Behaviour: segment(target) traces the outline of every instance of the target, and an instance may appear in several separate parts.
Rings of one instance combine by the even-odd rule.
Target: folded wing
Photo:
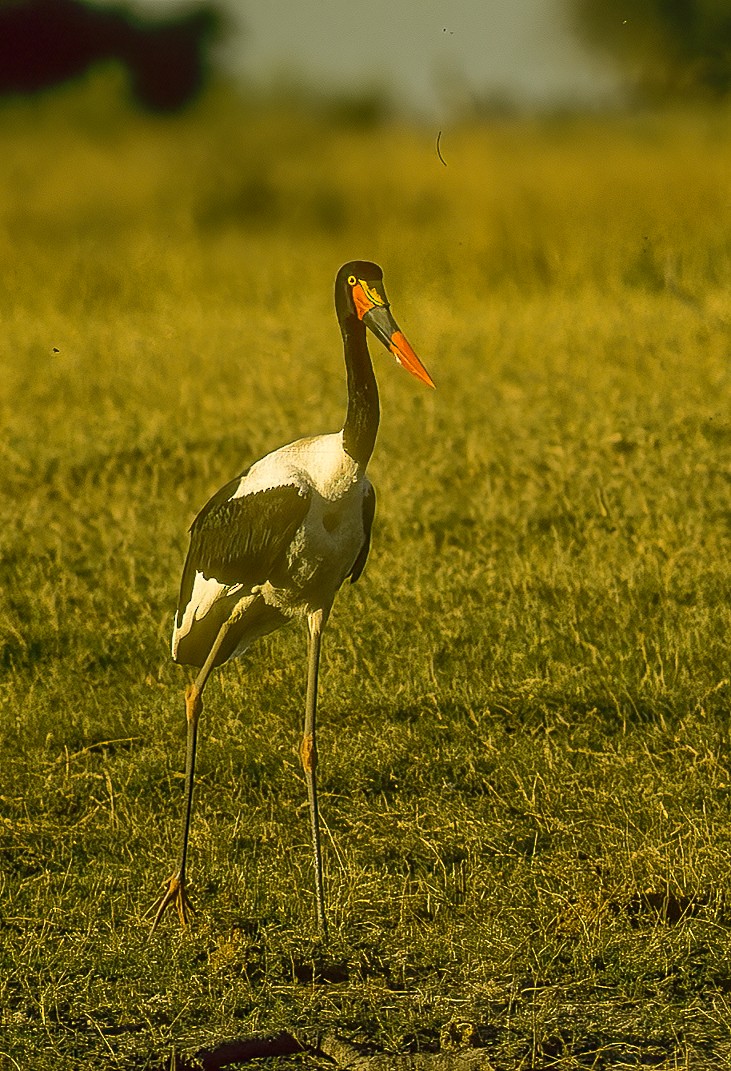
[[[266,581],[274,569],[283,561],[292,539],[306,516],[310,503],[310,492],[292,483],[232,498],[240,483],[240,478],[230,482],[215,495],[198,514],[191,527],[191,539],[182,577],[177,616],[178,628],[192,596],[196,574],[201,574],[207,579],[212,578],[225,585],[240,585],[251,588]]]

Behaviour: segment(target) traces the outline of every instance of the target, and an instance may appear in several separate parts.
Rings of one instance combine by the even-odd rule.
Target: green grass
[[[1,195],[0,448],[0,1068],[169,1068],[172,1056],[279,1030],[310,1044],[336,1037],[386,1054],[482,1052],[489,1068],[717,1068],[731,1061],[731,761],[729,757],[731,472],[728,186],[731,116],[715,113],[455,126],[441,135],[442,167],[431,129],[329,125],[314,115],[243,104],[218,90],[186,117],[162,122],[129,115],[110,74],[36,104],[4,104],[0,112]],[[190,521],[210,493],[256,456],[298,435],[338,428],[344,409],[343,368],[330,288],[338,265],[357,255],[380,261],[396,317],[439,385],[427,393],[375,351],[384,415],[371,473],[380,495],[372,556],[361,582],[342,591],[325,638],[321,685],[321,780],[331,945],[316,941],[305,791],[297,754],[304,696],[305,638],[293,625],[211,680],[203,717],[190,866],[196,919],[183,935],[171,915],[150,942],[145,914],[176,861],[182,796],[185,673],[168,660],[169,631]],[[323,1056],[300,1056],[296,1066],[334,1066]]]

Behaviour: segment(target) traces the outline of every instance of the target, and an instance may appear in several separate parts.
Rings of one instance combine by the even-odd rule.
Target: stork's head
[[[435,386],[430,376],[392,316],[383,283],[383,272],[377,264],[366,261],[352,261],[342,266],[336,278],[335,289],[335,301],[338,318],[342,328],[347,329],[348,321],[355,319],[363,323],[393,355],[398,363],[423,383],[431,387]]]

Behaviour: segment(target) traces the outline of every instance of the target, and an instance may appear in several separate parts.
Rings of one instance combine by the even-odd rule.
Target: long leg
[[[222,644],[230,628],[238,618],[237,610],[243,605],[240,601],[221,628],[205,662],[193,683],[188,685],[185,693],[187,728],[186,770],[185,783],[186,800],[179,867],[170,879],[166,890],[152,908],[156,912],[151,931],[151,936],[156,929],[165,910],[173,903],[176,907],[182,927],[186,926],[191,908],[185,888],[187,851],[188,846],[192,808],[198,721],[203,707],[202,693]]]
[[[323,611],[319,610],[308,616],[308,676],[304,732],[300,752],[307,785],[314,859],[316,904],[319,930],[323,937],[327,937],[327,924],[325,915],[323,871],[320,838],[319,819],[316,774],[317,759],[316,738],[316,715],[319,661],[320,654],[321,636],[326,617]]]

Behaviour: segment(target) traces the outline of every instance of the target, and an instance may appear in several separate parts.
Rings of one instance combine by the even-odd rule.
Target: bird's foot
[[[185,881],[181,872],[177,871],[170,879],[168,883],[164,883],[165,891],[158,901],[157,900],[148,913],[148,915],[155,911],[155,916],[150,933],[150,937],[155,932],[163,915],[169,906],[175,905],[182,928],[186,928],[189,916],[194,913],[185,889]]]

